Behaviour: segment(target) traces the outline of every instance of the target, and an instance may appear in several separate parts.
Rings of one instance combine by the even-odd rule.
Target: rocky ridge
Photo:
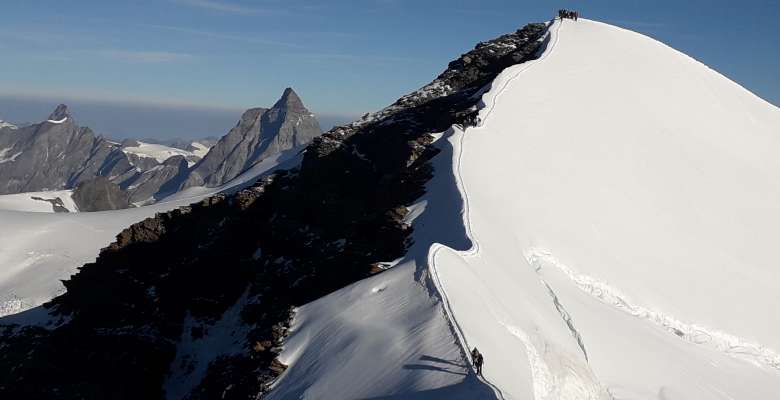
[[[432,84],[357,122],[333,129],[312,141],[299,168],[278,172],[231,196],[218,195],[197,204],[151,218],[129,227],[95,260],[66,282],[67,292],[44,307],[52,319],[41,326],[0,325],[0,370],[11,372],[0,376],[0,396],[12,398],[160,398],[175,391],[181,398],[196,399],[208,398],[241,399],[260,397],[285,367],[275,360],[294,308],[371,274],[373,263],[399,258],[406,250],[412,229],[402,222],[408,206],[424,192],[424,185],[434,172],[429,161],[436,153],[430,133],[440,132],[455,124],[473,121],[481,94],[505,67],[536,57],[546,26],[532,23],[511,34],[480,45],[453,62]],[[192,349],[216,341],[224,344],[222,354],[200,360]],[[215,337],[213,331],[236,313],[241,317],[232,322],[232,337]]]

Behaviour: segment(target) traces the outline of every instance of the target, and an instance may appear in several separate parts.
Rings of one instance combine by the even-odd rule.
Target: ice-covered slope
[[[540,59],[505,70],[485,97],[480,127],[468,129],[460,138],[460,154],[456,167],[465,198],[464,222],[475,246],[463,253],[436,246],[431,256],[433,273],[469,346],[478,346],[485,356],[485,377],[500,388],[506,399],[657,399],[680,398],[713,399],[773,398],[780,389],[780,317],[780,278],[775,244],[780,222],[780,110],[695,60],[645,36],[604,24],[583,19],[553,24],[548,49]]]

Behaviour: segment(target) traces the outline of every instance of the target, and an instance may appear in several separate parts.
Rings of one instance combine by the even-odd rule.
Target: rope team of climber
[[[562,9],[558,11],[558,16],[561,20],[566,19],[571,19],[575,21],[577,21],[579,17],[579,12],[570,10]]]

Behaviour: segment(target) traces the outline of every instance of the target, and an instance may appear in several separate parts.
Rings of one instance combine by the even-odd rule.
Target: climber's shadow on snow
[[[441,358],[425,355],[424,355],[420,357],[421,362],[422,361],[427,361],[455,366],[461,368],[465,368],[468,366],[467,365],[463,363],[459,363],[455,361],[450,360],[446,360]]]
[[[366,398],[363,400],[476,400],[497,399],[495,393],[487,386],[482,383],[473,373],[469,372],[462,382],[458,384],[429,390],[419,391],[407,391],[387,396]]]
[[[466,365],[452,361],[426,355],[420,357],[421,363],[404,365],[403,369],[414,370],[423,370],[438,371],[451,374],[467,376],[469,371]]]

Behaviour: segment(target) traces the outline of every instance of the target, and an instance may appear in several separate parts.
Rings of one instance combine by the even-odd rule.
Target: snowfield
[[[770,399],[780,391],[780,275],[774,241],[780,231],[780,110],[697,61],[648,37],[598,22],[581,19],[552,23],[542,58],[504,70],[484,96],[480,127],[447,131],[437,143],[444,151],[435,158],[437,172],[421,202],[414,206],[414,247],[392,270],[357,283],[299,309],[281,360],[291,366],[277,383],[272,399],[323,398],[435,399],[440,398],[565,399]],[[476,345],[485,356],[484,382],[473,375],[465,352]]]
[[[36,212],[50,213],[55,212],[53,204],[49,201],[56,201],[58,198],[61,202],[61,207],[63,207],[69,212],[77,212],[78,208],[72,199],[72,190],[59,190],[55,191],[29,192],[14,194],[0,195],[0,210]]]
[[[179,155],[185,157],[193,156],[199,158],[201,158],[208,152],[209,148],[199,143],[193,143],[193,145],[199,149],[193,152],[168,146],[160,144],[153,144],[142,142],[138,142],[138,146],[124,147],[122,150],[126,153],[133,154],[140,157],[152,158],[161,163],[171,157]]]

